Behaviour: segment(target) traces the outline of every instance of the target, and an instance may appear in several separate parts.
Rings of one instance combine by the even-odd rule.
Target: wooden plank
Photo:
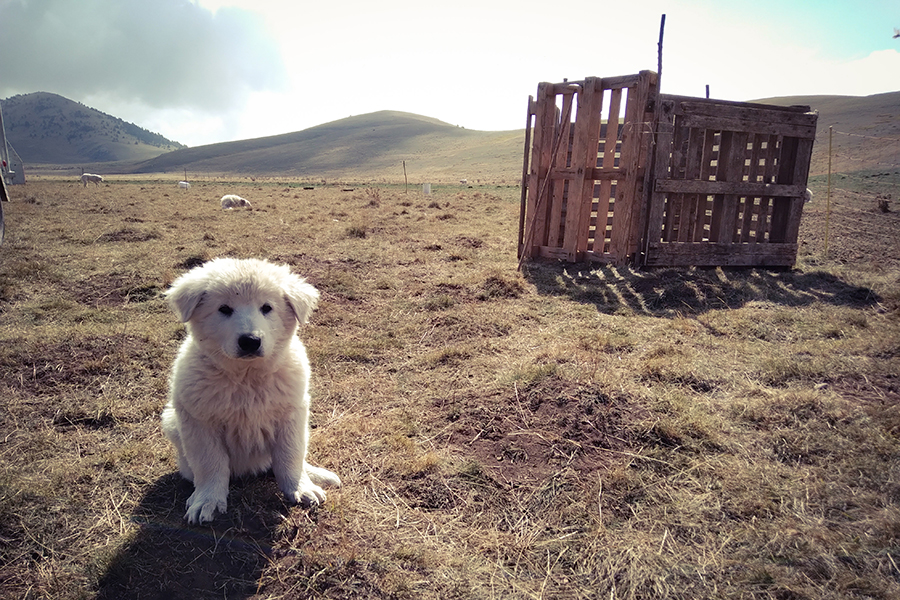
[[[584,260],[584,254],[583,252],[576,255],[574,259],[570,259],[566,250],[560,247],[552,246],[537,246],[534,250],[534,256],[538,256],[544,258],[563,260],[570,262],[578,262]]]
[[[808,182],[808,176],[813,146],[813,140],[801,139],[797,145],[792,182],[799,185],[801,188],[806,186]],[[804,203],[805,189],[803,195],[791,204],[785,228],[784,242],[789,243],[796,243],[798,239],[800,225]]]
[[[633,265],[642,266],[643,246],[646,233],[647,221],[650,208],[650,199],[652,188],[653,169],[651,164],[655,138],[656,109],[658,98],[658,74],[651,71],[642,72],[646,80],[646,91],[640,107],[642,114],[642,122],[640,148],[636,186],[636,195],[637,207],[632,234],[633,240],[630,252],[633,257]]]
[[[600,181],[603,180],[617,180],[626,176],[625,170],[617,168],[611,169],[593,168],[595,169],[584,170],[588,180]],[[576,168],[568,168],[554,169],[551,175],[552,179],[569,180],[573,180],[580,179],[581,176]]]
[[[558,95],[571,96],[577,93],[580,93],[582,89],[583,81],[574,81],[572,82],[566,82],[554,84],[553,83],[550,91],[554,96]]]
[[[761,121],[745,118],[730,118],[702,115],[683,115],[682,122],[684,126],[725,131],[739,131],[743,132],[807,138],[814,139],[816,129],[815,125],[799,125]]]
[[[790,198],[773,198],[771,225],[769,233],[769,242],[776,243],[785,242],[792,209]],[[797,157],[797,152],[799,140],[794,136],[793,138],[783,138],[781,142],[778,166],[777,184],[792,184]]]
[[[661,243],[651,243],[647,248],[646,266],[792,266],[795,262],[798,244],[725,244],[704,242],[684,243]]]
[[[805,193],[806,186],[773,184],[743,181],[732,182],[728,181],[678,180],[657,180],[654,186],[656,191],[667,193],[702,194],[708,195],[719,194],[762,196],[800,197]]]
[[[563,237],[562,229],[564,225],[564,211],[567,211],[567,204],[569,187],[565,181],[554,181],[554,174],[558,168],[567,168],[568,142],[570,137],[572,109],[575,93],[564,94],[562,107],[556,120],[554,147],[551,157],[551,165],[549,173],[551,190],[549,198],[551,203],[546,238],[546,244],[550,246],[561,246]]]
[[[620,162],[628,174],[626,178],[618,181],[614,210],[615,216],[613,229],[610,242],[610,252],[617,264],[623,264],[631,257],[636,256],[640,245],[641,233],[644,229],[640,221],[643,206],[641,165],[644,141],[650,139],[649,123],[645,122],[647,105],[652,81],[656,79],[647,71],[642,71],[637,87],[629,88],[626,104],[626,113],[621,145]]]
[[[815,126],[817,115],[809,111],[809,106],[797,107],[785,107],[745,103],[730,104],[719,100],[705,101],[701,99],[682,100],[680,104],[681,114],[690,115],[718,117],[736,119],[746,119],[754,121],[796,125],[801,126]]]
[[[529,96],[527,110],[523,163],[521,181],[521,190],[517,257],[521,258],[523,255],[525,231],[525,218],[527,210],[527,198],[529,166],[529,161],[531,154],[531,139],[533,118],[535,114],[535,105],[533,96]]]
[[[722,131],[719,138],[718,151],[716,162],[716,180],[721,181],[727,181],[726,176],[726,171],[728,160],[731,150],[732,141],[734,137],[734,131]],[[710,242],[719,242],[722,230],[723,216],[723,209],[725,202],[725,194],[716,194],[713,198],[709,237]]]
[[[701,178],[703,167],[703,155],[705,144],[705,131],[698,129],[689,129],[690,133],[688,137],[688,149],[686,157],[685,174],[685,180],[697,180]],[[703,235],[703,219],[705,215],[705,208],[706,194],[702,195],[702,205],[703,211],[701,211],[701,193],[697,192],[687,196],[686,201],[688,209],[688,219],[687,236],[684,241],[699,241]]]
[[[655,166],[657,178],[665,180],[671,177],[669,160],[672,152],[672,146],[675,134],[675,109],[674,102],[666,101],[659,108],[659,116],[656,126],[656,147],[652,161]],[[645,246],[650,243],[657,243],[667,235],[664,229],[664,219],[666,208],[666,193],[653,187],[650,191],[650,200],[645,237]]]
[[[611,77],[606,77],[601,79],[601,87],[605,90],[613,90],[633,87],[637,85],[640,79],[640,74],[633,74],[635,75],[630,75]]]
[[[685,198],[681,193],[667,196],[666,207],[666,216],[663,233],[663,239],[667,241],[676,241],[686,235],[689,228],[685,216]],[[675,132],[669,164],[670,177],[674,180],[682,180],[686,178],[686,147],[689,140],[691,129],[683,127],[678,127]]]
[[[535,119],[531,168],[529,176],[528,195],[524,247],[521,259],[533,257],[533,247],[545,243],[546,237],[547,209],[549,205],[547,198],[549,183],[550,162],[552,151],[556,106],[551,84],[545,82],[539,84],[536,97]]]
[[[740,131],[723,131],[721,137],[719,156],[717,164],[717,181],[742,183],[747,138],[748,133]],[[738,196],[734,194],[718,194],[715,198],[714,218],[711,227],[710,240],[722,243],[730,243],[734,240],[735,220],[737,212]]]
[[[747,172],[747,179],[748,183],[760,183],[761,178],[760,173],[760,154],[762,150],[762,146],[766,138],[759,134],[755,134],[752,138],[749,164]],[[755,242],[755,238],[751,239],[750,232],[754,224],[754,216],[756,209],[756,204],[752,195],[749,195],[744,198],[740,237],[740,242]]]
[[[778,136],[772,135],[768,135],[766,141],[766,145],[764,163],[763,182],[774,184],[777,177],[779,148],[780,142]],[[771,209],[772,197],[767,195],[760,198],[759,204],[756,208],[756,213],[757,219],[755,240],[759,243],[765,242],[771,226]]]
[[[572,157],[572,166],[576,172],[576,178],[570,183],[569,198],[569,210],[567,214],[566,235],[563,245],[570,259],[574,261],[576,256],[587,249],[593,203],[594,174],[596,166],[602,116],[603,91],[597,78],[587,78],[585,82],[583,92],[579,98]]]
[[[623,92],[622,88],[614,88],[610,94],[610,106],[607,114],[603,154],[600,159],[601,165],[598,172],[607,172],[616,174],[615,180],[619,180],[627,176],[621,167],[617,167],[615,158],[620,132],[620,111]],[[603,252],[607,241],[607,225],[613,178],[598,177],[596,172],[593,179],[600,181],[598,201],[596,210],[597,218],[597,226],[595,232],[594,242],[590,249],[596,251]]]

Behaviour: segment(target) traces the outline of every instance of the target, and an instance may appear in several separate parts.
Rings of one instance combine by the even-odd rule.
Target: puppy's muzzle
[[[238,339],[238,346],[240,351],[239,356],[242,357],[246,357],[261,356],[261,341],[260,337],[252,334],[243,334]]]

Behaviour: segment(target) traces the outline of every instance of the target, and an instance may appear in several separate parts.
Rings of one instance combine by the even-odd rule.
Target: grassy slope
[[[28,139],[14,144],[41,143],[34,151],[51,162],[84,162],[101,144],[116,157],[121,150],[130,160],[79,165],[105,173],[172,173],[181,176],[187,171],[189,179],[229,173],[252,177],[269,175],[395,183],[403,181],[403,162],[407,168],[407,178],[413,182],[455,182],[462,178],[482,183],[517,183],[521,177],[524,131],[490,132],[465,130],[428,117],[393,111],[382,111],[328,123],[302,131],[275,136],[181,149],[138,164],[134,162],[149,157],[135,152],[158,153],[158,149],[134,144],[126,135],[121,143],[105,139],[86,149],[76,149],[68,140]],[[813,175],[826,173],[828,166],[828,127],[833,125],[837,134],[833,142],[832,169],[838,172],[893,168],[900,163],[900,111],[900,92],[863,97],[823,96],[772,98],[758,101],[776,104],[805,104],[820,112],[819,124],[811,169]],[[25,116],[8,117],[15,127]]]
[[[195,173],[275,174],[294,177],[369,179],[388,179],[394,182],[403,181],[402,163],[406,162],[408,174],[416,182],[431,179],[448,182],[465,178],[515,182],[520,169],[523,139],[521,132],[479,132],[452,126],[434,119],[396,111],[383,111],[340,120],[298,132],[263,138],[209,145],[172,152],[137,166],[136,172],[188,171]],[[518,172],[509,166],[517,164]]]
[[[113,161],[143,161],[173,149],[179,145],[134,125],[58,95],[44,92],[13,96],[3,101],[4,126],[8,138],[27,166],[35,163],[84,165],[103,164]]]
[[[759,102],[781,105],[807,105],[819,112],[816,140],[810,173],[817,176],[828,172],[829,127],[833,127],[832,150],[832,172],[842,172],[868,170],[897,170],[900,162],[900,91],[862,97],[844,96],[801,96],[764,99]]]
[[[460,178],[496,183],[516,182],[520,179],[524,131],[496,132],[470,131],[413,114],[384,111],[341,120],[292,134],[187,149],[162,156],[139,167],[140,171],[181,171],[186,168],[196,173],[237,173],[251,175],[275,174],[388,182],[402,181],[402,162],[406,161],[415,181],[453,182]],[[824,96],[772,98],[757,101],[780,105],[805,104],[820,112],[819,123],[811,170],[813,175],[826,173],[828,162],[828,127],[833,126],[838,133],[833,145],[832,167],[835,172],[874,169],[900,164],[900,111],[900,92],[862,97]]]
[[[877,223],[891,232],[865,256],[852,259],[853,239],[832,237],[832,262],[815,253],[823,211],[805,212],[803,269],[789,272],[700,270],[643,271],[538,263],[517,274],[515,254],[516,188],[438,188],[430,198],[389,187],[307,189],[286,182],[198,183],[189,192],[146,181],[120,180],[97,189],[46,181],[13,188],[0,273],[0,381],[5,400],[0,411],[0,596],[4,598],[587,598],[896,598],[900,593],[900,494],[896,459],[899,454],[900,265],[881,261],[900,231],[892,212]],[[227,512],[211,527],[185,528],[180,519],[191,488],[178,480],[171,449],[158,430],[168,368],[183,332],[159,294],[188,266],[216,255],[261,256],[289,263],[322,291],[321,306],[303,332],[314,369],[312,460],[338,471],[345,483],[318,511],[284,506],[271,477],[233,482]],[[254,210],[222,212],[215,200],[229,190],[253,200]]]

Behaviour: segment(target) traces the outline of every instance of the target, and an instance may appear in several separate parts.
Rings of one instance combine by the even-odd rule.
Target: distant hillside
[[[299,177],[387,178],[402,181],[404,161],[411,181],[460,179],[518,182],[523,150],[524,136],[522,131],[492,132],[469,130],[427,117],[398,111],[381,111],[339,120],[296,132],[267,137],[188,148],[162,155],[136,166],[134,172],[179,172],[232,173],[250,175],[276,175]]]
[[[799,96],[771,98],[753,101],[784,106],[795,105],[807,105],[819,113],[816,139],[811,165],[811,174],[817,176],[828,172],[829,125],[834,131],[832,142],[832,172],[846,172],[898,168],[900,164],[900,91],[862,97],[856,96]]]
[[[194,172],[260,175],[274,174],[296,177],[402,179],[402,162],[406,162],[411,181],[453,181],[461,177],[476,181],[518,183],[521,175],[524,131],[488,132],[463,129],[434,119],[403,112],[383,111],[339,120],[298,132],[269,137],[190,148],[159,156],[138,166],[136,172]],[[824,174],[828,169],[828,125],[835,129],[832,168],[836,173],[897,167],[900,160],[900,91],[864,97],[831,96],[782,97],[753,101],[778,105],[808,105],[819,112],[817,135],[811,167],[811,175]]]
[[[465,178],[472,182],[519,184],[521,175],[524,139],[524,130],[496,132],[468,130],[432,118],[403,112],[385,111],[350,117],[300,131],[273,136],[188,148],[110,116],[52,94],[41,93],[12,97],[3,103],[7,134],[25,162],[67,165],[104,162],[94,167],[105,173],[162,173],[208,175],[278,176],[403,182],[403,163],[410,182],[450,182]],[[900,163],[900,91],[863,97],[839,96],[779,97],[753,101],[778,105],[808,105],[820,113],[811,169],[813,176],[826,173],[828,161],[828,127],[834,126],[833,171],[842,172],[896,168]]]
[[[140,161],[184,146],[135,125],[55,94],[44,92],[14,96],[2,101],[3,118],[7,137],[25,164],[80,164],[115,161]]]

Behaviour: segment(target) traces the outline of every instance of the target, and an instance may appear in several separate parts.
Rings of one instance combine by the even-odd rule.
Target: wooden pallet
[[[817,117],[806,107],[779,107],[656,94],[657,74],[646,70],[636,75],[539,85],[537,97],[529,99],[519,240],[520,261],[539,257],[643,266],[701,265],[790,266],[796,259],[798,232]]]
[[[775,107],[662,95],[655,153],[652,188],[649,192],[649,205],[643,264],[650,266],[674,265],[723,266],[792,266],[796,258],[798,234],[817,119],[806,107]]]
[[[647,111],[649,97],[655,94],[656,73],[646,71],[636,75],[612,78],[588,78],[583,81],[538,85],[537,100],[529,101],[529,132],[532,115],[534,120],[531,154],[525,157],[523,203],[524,218],[520,220],[520,258],[549,257],[572,261],[593,260],[622,263],[639,250],[640,227],[639,214],[653,115]]]

